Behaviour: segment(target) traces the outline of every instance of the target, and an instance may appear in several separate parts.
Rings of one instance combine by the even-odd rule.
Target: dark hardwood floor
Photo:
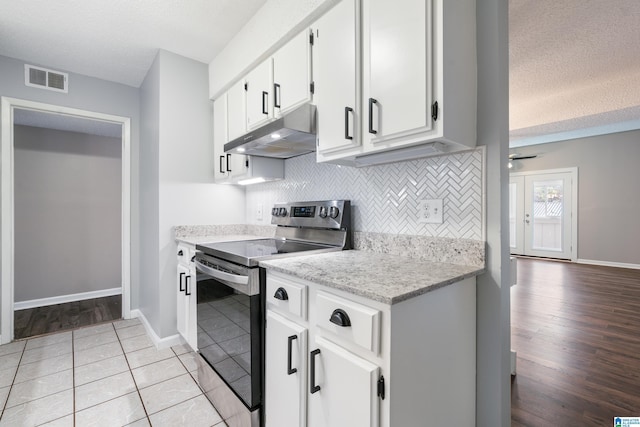
[[[120,319],[122,311],[121,304],[121,294],[107,297],[78,301],[54,305],[14,311],[14,338],[19,339],[86,326],[98,323]]]
[[[543,260],[520,258],[518,262],[518,284],[511,289],[511,348],[517,351],[517,375],[511,380],[512,426],[612,426],[614,416],[640,417],[640,270],[585,265]]]

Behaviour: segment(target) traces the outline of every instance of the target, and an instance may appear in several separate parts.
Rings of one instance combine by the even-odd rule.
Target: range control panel
[[[321,228],[342,229],[350,226],[350,200],[331,200],[329,201],[295,202],[287,203],[278,203],[274,205],[271,211],[272,216],[271,223],[277,225],[283,226],[300,227]]]

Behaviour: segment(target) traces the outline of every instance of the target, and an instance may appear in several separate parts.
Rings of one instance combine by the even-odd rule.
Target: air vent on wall
[[[52,70],[25,64],[25,85],[28,86],[41,88],[59,92],[68,93],[68,74]]]

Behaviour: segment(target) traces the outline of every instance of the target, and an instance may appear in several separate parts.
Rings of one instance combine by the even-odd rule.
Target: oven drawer
[[[266,289],[266,301],[270,308],[275,308],[285,314],[293,315],[303,320],[307,319],[307,286],[292,282],[285,279],[270,277],[268,274]]]
[[[377,354],[380,346],[380,311],[335,295],[318,290],[315,305],[317,315],[316,320],[317,326],[335,335],[344,340]]]

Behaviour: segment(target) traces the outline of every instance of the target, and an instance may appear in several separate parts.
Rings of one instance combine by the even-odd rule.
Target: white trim
[[[131,192],[131,119],[125,117],[19,99],[7,97],[0,97],[0,121],[1,125],[0,144],[0,171],[1,205],[0,225],[1,247],[0,256],[1,276],[0,335],[2,339],[1,344],[10,342],[13,338],[14,280],[14,227],[13,144],[13,110],[17,108],[79,117],[115,123],[122,125],[122,289],[122,317],[126,319],[130,318],[131,266],[131,208],[130,204]]]
[[[576,262],[580,264],[584,264],[604,266],[632,269],[640,269],[640,264],[626,263],[615,262],[595,260],[583,259],[578,259]]]
[[[122,294],[122,287],[117,287],[115,288],[106,289],[95,291],[85,292],[45,298],[23,301],[14,303],[14,311],[38,307],[47,306],[71,302],[104,297],[118,295]]]
[[[144,326],[147,334],[151,339],[157,349],[169,348],[169,347],[182,344],[185,342],[179,334],[172,335],[164,338],[161,338],[157,335],[144,315],[139,309],[131,310],[131,318],[139,318]]]

